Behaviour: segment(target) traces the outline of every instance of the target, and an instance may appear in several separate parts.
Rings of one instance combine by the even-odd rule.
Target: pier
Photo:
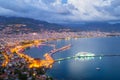
[[[40,41],[42,40],[33,40],[35,41],[31,41],[23,42],[24,44],[13,46],[15,47],[11,47],[9,48],[10,54],[7,54],[7,51],[2,52],[3,56],[4,56],[4,60],[2,64],[2,66],[5,66],[3,67],[7,66],[7,65],[10,61],[10,60],[13,56],[15,54],[19,56],[19,57],[24,59],[28,64],[28,68],[42,68],[43,67],[48,68],[52,68],[53,65],[55,61],[52,56],[54,53],[66,50],[70,48],[72,46],[70,44],[62,47],[60,48],[55,48],[57,47],[53,44],[44,44]],[[38,46],[49,46],[54,47],[52,48],[54,49],[49,52],[44,54],[44,59],[36,59],[31,57],[24,53],[24,50],[25,52],[26,48],[33,47],[37,47]]]

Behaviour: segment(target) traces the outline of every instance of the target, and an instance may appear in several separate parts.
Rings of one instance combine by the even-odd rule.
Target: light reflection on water
[[[48,74],[54,77],[55,79],[60,80],[64,79],[65,80],[120,80],[119,73],[120,75],[120,57],[104,57],[106,58],[98,59],[100,58],[95,58],[91,60],[84,60],[86,61],[76,60],[72,59],[72,60],[61,61],[60,63],[55,63],[52,69],[48,71]],[[120,54],[120,37],[112,37],[110,38],[90,38],[76,39],[78,40],[73,39],[69,40],[64,40],[49,42],[56,44],[58,48],[68,44],[72,44],[72,45],[71,49],[67,50],[66,51],[54,54],[54,56],[53,56],[55,59],[68,57],[70,56],[74,56],[76,53],[81,52],[88,52],[96,54],[94,55],[101,54]],[[38,48],[34,48],[26,52],[29,52],[29,56],[30,55],[34,57],[40,57],[45,53],[49,51],[50,51],[50,47],[41,47],[40,49]],[[97,67],[101,68],[101,70],[96,70]]]

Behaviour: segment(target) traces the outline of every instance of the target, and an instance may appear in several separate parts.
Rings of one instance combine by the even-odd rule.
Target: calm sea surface
[[[51,76],[56,80],[120,80],[120,57],[102,57],[102,59],[96,58],[89,60],[84,60],[84,61],[72,59],[73,60],[68,60],[62,61],[59,63],[56,62],[53,66],[53,68],[47,71],[47,74]],[[48,42],[49,43],[54,44],[59,48],[65,45],[70,44],[72,45],[70,49],[62,52],[59,52],[53,55],[54,59],[64,58],[66,57],[73,56],[79,52],[88,52],[96,54],[120,54],[120,37],[113,37],[109,38],[82,38],[75,40],[76,39],[67,40],[63,40]],[[29,55],[36,58],[43,58],[44,53],[48,52],[53,48],[49,46],[41,46],[38,48],[33,48],[25,52]],[[97,68],[100,68],[100,70],[95,69]]]

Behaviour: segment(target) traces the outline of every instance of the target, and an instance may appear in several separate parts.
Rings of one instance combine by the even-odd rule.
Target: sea
[[[53,77],[54,80],[120,80],[120,56],[112,56],[110,57],[95,57],[91,59],[73,59],[65,60],[57,62],[54,63],[52,68],[48,70],[46,74],[52,77]],[[55,53],[53,56],[54,59],[56,60],[62,58],[70,57],[74,56],[79,53],[83,52],[90,53],[97,55],[105,55],[109,54],[110,55],[115,55],[113,54],[119,55],[120,53],[120,37],[107,37],[103,38],[83,38],[73,39],[75,38],[68,40],[58,40],[54,41],[46,42],[46,44],[51,44],[56,45],[56,48],[60,48],[66,45],[71,44],[71,48],[67,50]],[[31,49],[26,51],[26,55],[27,54],[35,58],[40,58],[44,59],[43,55],[53,49],[53,47],[49,45],[50,46],[46,45],[47,46],[42,46],[31,48]]]

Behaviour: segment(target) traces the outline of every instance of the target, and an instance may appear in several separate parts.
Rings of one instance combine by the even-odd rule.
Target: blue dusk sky
[[[108,21],[112,20],[113,21],[120,20],[120,0],[0,0],[0,16],[10,16],[25,17],[37,19],[46,21],[50,22],[59,23],[68,22],[66,23],[73,22],[90,21]]]

